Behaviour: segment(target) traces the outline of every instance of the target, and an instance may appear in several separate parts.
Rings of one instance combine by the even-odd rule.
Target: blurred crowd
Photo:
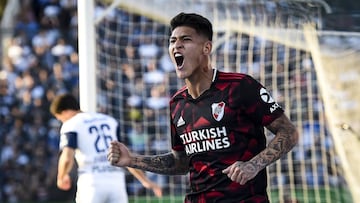
[[[32,200],[38,202],[47,201],[53,199],[71,199],[73,193],[56,190],[56,180],[59,134],[60,123],[49,114],[49,103],[56,94],[64,92],[71,92],[77,95],[78,87],[78,68],[76,10],[76,1],[58,0],[25,0],[20,2],[20,12],[15,16],[13,29],[9,31],[11,36],[3,40],[5,50],[2,55],[3,59],[0,71],[0,183],[0,202],[15,202]],[[7,30],[3,31],[3,37]]]
[[[72,187],[72,191],[64,192],[56,188],[57,165],[60,123],[49,112],[49,104],[56,94],[68,92],[79,97],[79,69],[77,35],[77,0],[25,0],[23,1],[11,1],[11,3],[18,2],[18,14],[14,16],[13,25],[8,25],[12,30],[2,30],[4,51],[2,55],[3,59],[0,73],[0,202],[20,202],[27,201],[40,202],[63,201],[72,200],[76,188]],[[165,45],[155,45],[147,39],[138,39],[137,44],[125,46],[121,53],[107,49],[111,44],[118,43],[115,38],[105,33],[99,27],[98,34],[103,36],[104,41],[99,42],[99,49],[112,54],[110,62],[125,56],[128,63],[123,63],[119,66],[105,63],[108,56],[100,56],[99,72],[107,76],[99,79],[98,111],[107,113],[119,119],[124,126],[122,133],[129,138],[125,139],[135,152],[144,153],[148,147],[154,149],[145,153],[153,153],[170,149],[166,132],[167,128],[166,112],[169,95],[165,92],[163,80],[170,81],[165,75],[173,70],[171,64],[168,59],[163,59],[164,69],[160,70],[152,57],[162,52],[159,47]],[[106,18],[124,18],[123,20],[139,22],[145,20],[139,16],[134,16],[124,12],[117,16],[111,14]],[[140,183],[128,177],[129,193],[144,193]],[[144,111],[147,117],[146,128],[139,123],[144,121],[139,119],[143,113],[135,109],[140,106],[147,107],[148,111]],[[167,182],[166,177],[148,173],[149,177],[164,186]],[[105,8],[98,2],[95,9],[95,15],[99,15]],[[123,108],[130,107],[123,112],[121,102],[125,102]],[[124,116],[128,116],[132,122],[128,123]],[[148,136],[161,133],[161,137]],[[142,97],[148,98],[145,103],[141,101]],[[74,169],[74,184],[77,177]],[[140,36],[142,31],[138,30],[137,36]],[[121,75],[112,71],[121,71]],[[115,95],[110,92],[120,92]],[[164,30],[157,30],[165,34]],[[138,66],[134,66],[135,59]],[[156,110],[156,114],[151,110]]]

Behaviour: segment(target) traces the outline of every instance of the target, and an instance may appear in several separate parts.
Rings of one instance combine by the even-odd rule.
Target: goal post
[[[353,195],[354,202],[360,202],[360,187],[360,165],[355,163],[360,163],[360,156],[358,156],[360,145],[360,136],[358,133],[360,129],[360,123],[359,125],[360,115],[357,113],[360,109],[360,97],[357,89],[360,85],[360,72],[357,67],[360,62],[360,46],[352,44],[354,42],[360,43],[360,33],[347,33],[347,38],[343,39],[343,34],[332,32],[318,34],[312,25],[304,25],[304,35],[309,48],[312,53],[318,77],[318,81],[323,99],[327,118],[337,152],[342,162],[342,166],[344,170],[344,174]],[[322,50],[319,40],[328,37],[339,42],[336,46],[323,44],[323,46],[329,46],[327,50]],[[347,46],[353,47],[351,50]],[[352,42],[351,39],[355,40]]]
[[[80,106],[83,111],[92,112],[97,111],[97,103],[96,88],[97,84],[96,71],[96,56],[95,33],[95,24],[94,11],[95,5],[94,1],[85,1],[79,0],[77,9],[78,17],[78,35],[79,69],[79,98]]]
[[[95,53],[90,50],[80,50],[79,56],[84,56],[83,60],[95,59],[94,72],[87,76],[89,61],[79,64],[84,71],[81,77],[91,78],[92,85],[85,83],[80,90],[80,99],[93,109],[110,114],[119,119],[123,135],[128,139],[128,146],[135,152],[147,154],[157,154],[170,150],[167,101],[174,92],[183,85],[183,81],[177,79],[174,69],[168,57],[169,20],[179,12],[197,12],[209,18],[213,24],[214,32],[214,47],[211,59],[212,65],[221,70],[248,73],[265,85],[285,110],[300,132],[299,144],[287,155],[268,167],[269,194],[272,202],[284,203],[291,200],[307,203],[334,202],[359,202],[357,195],[359,191],[358,163],[359,141],[359,94],[355,91],[359,84],[359,71],[355,68],[359,61],[359,47],[355,46],[360,38],[359,33],[350,33],[328,32],[321,30],[321,11],[329,12],[331,8],[321,0],[259,1],[176,0],[123,0],[115,1],[101,0],[94,7],[98,18],[82,17],[88,26],[94,26],[94,49],[88,32],[79,33],[79,46],[82,37],[83,48],[93,49]],[[164,189],[165,198],[155,199],[150,191],[144,190],[139,183],[128,175],[127,179],[129,196],[132,202],[182,202],[188,185],[188,176],[164,176],[148,173],[148,177],[160,184]],[[339,40],[343,46],[339,46],[333,43],[333,39]],[[267,131],[267,135],[270,141],[273,136]]]

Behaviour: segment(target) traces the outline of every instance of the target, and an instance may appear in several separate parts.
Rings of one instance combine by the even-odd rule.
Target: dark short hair
[[[211,22],[206,18],[198,14],[192,13],[186,13],[182,12],[177,15],[171,19],[170,23],[171,29],[171,33],[176,27],[183,26],[187,26],[192,28],[195,29],[198,34],[201,34],[205,36],[211,41],[212,41],[213,31]]]
[[[71,94],[67,93],[59,95],[58,95],[52,100],[50,107],[50,111],[52,115],[58,114],[65,110],[73,110],[77,111],[80,110],[80,106],[78,101],[76,97]]]

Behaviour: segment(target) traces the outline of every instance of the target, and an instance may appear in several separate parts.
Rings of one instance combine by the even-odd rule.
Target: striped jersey
[[[266,138],[264,134],[264,127],[283,114],[283,109],[274,100],[266,89],[258,82],[249,75],[238,73],[227,73],[214,70],[214,75],[211,87],[196,99],[191,98],[185,86],[181,89],[170,100],[171,120],[171,133],[172,149],[176,151],[185,151],[190,160],[189,167],[190,189],[184,202],[198,203],[203,202],[242,202],[257,203],[269,201],[266,191],[267,184],[266,169],[262,170],[256,177],[244,185],[232,181],[221,171],[237,161],[248,161],[260,152],[266,147]]]

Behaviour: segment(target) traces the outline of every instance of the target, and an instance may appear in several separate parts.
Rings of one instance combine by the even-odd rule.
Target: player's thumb
[[[222,173],[227,174],[230,172],[230,168],[231,166],[228,167],[222,170]]]

